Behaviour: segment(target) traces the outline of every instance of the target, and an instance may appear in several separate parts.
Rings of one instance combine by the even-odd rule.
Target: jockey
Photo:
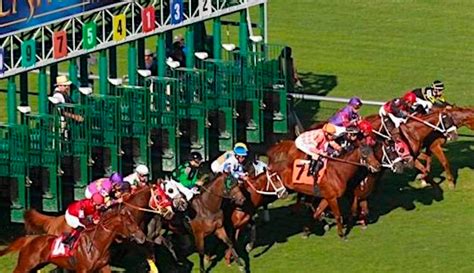
[[[358,113],[359,109],[363,106],[361,99],[357,97],[352,97],[344,108],[341,109],[327,121],[332,124],[336,129],[335,137],[338,137],[345,133],[347,128],[352,125],[357,125],[357,123],[360,119],[360,115]]]
[[[433,106],[440,107],[446,107],[452,105],[446,101],[443,94],[444,86],[443,82],[437,80],[432,83],[430,87],[418,88],[410,91],[415,94],[416,98],[416,103],[414,103],[413,108],[416,112],[424,114],[429,113]]]
[[[375,144],[376,142],[374,137],[373,136],[373,127],[371,123],[369,121],[365,120],[361,120],[358,124],[358,127],[364,138],[365,143],[370,146],[376,145]]]
[[[386,103],[380,108],[379,113],[382,123],[388,134],[392,135],[396,141],[400,138],[399,126],[407,121],[408,114],[411,112],[411,108],[416,101],[416,95],[412,92],[408,92],[401,98],[397,98],[390,101]]]
[[[227,151],[212,162],[211,167],[212,172],[215,174],[222,172],[223,172],[223,169],[224,163],[227,159],[235,156],[235,150],[239,148],[237,147],[242,147],[243,149],[248,150],[248,149],[245,143],[239,142],[235,144],[233,150],[229,151]]]
[[[118,202],[122,202],[121,195],[123,185],[123,181],[122,177],[119,173],[115,172],[108,178],[101,178],[89,184],[86,188],[85,193],[85,197],[90,199],[94,195],[92,194],[98,193],[102,195],[105,199],[105,203],[107,204],[107,207],[113,204]],[[118,199],[114,198],[119,195]]]
[[[326,161],[323,156],[331,155],[334,151],[339,152],[341,149],[340,145],[335,142],[335,136],[336,130],[335,126],[330,123],[326,123],[323,128],[305,132],[298,136],[295,141],[295,144],[297,148],[311,157],[310,165],[308,171],[308,176],[313,176],[318,174],[319,170],[324,166]]]
[[[149,170],[147,166],[142,164],[140,164],[136,166],[134,173],[133,173],[129,175],[124,178],[124,182],[125,181],[131,184],[132,190],[136,190],[139,187],[145,186],[148,182],[148,180]]]
[[[189,157],[188,161],[182,164],[173,172],[172,177],[175,180],[179,182],[184,186],[189,189],[196,187],[196,183],[198,176],[198,172],[201,165],[203,161],[202,155],[198,152],[192,152]]]
[[[99,210],[103,207],[104,203],[104,197],[98,193],[94,193],[91,198],[87,198],[71,203],[68,207],[65,214],[65,218],[66,222],[73,230],[63,241],[64,244],[69,245],[71,250],[74,244],[78,237],[81,231],[85,229],[85,226],[91,222],[96,225],[99,222],[100,214]]]

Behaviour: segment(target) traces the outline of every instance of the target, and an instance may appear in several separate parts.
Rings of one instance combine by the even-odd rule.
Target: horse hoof
[[[340,237],[343,242],[347,242],[348,241],[348,237],[346,236],[342,236]]]
[[[308,239],[309,238],[309,234],[304,233],[301,237],[303,239]]]
[[[323,228],[325,232],[328,232],[330,230],[330,226],[327,224],[325,224]]]
[[[240,266],[238,267],[240,272],[246,272],[245,267],[246,266]]]
[[[420,183],[421,188],[424,188],[430,186],[430,184],[425,181],[427,180],[421,180],[421,185]]]
[[[247,253],[250,253],[253,249],[253,244],[249,243],[247,244],[246,245],[245,249]]]

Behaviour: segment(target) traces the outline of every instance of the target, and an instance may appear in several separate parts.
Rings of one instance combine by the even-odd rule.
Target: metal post
[[[156,48],[157,54],[158,75],[160,77],[162,77],[166,76],[166,38],[165,34],[159,34],[158,36]]]
[[[9,77],[11,78],[8,78],[7,92],[8,110],[8,123],[11,124],[15,124],[15,126],[18,122],[16,110],[16,103],[17,105],[16,98],[16,87],[15,78],[13,77]]]
[[[38,93],[39,91],[38,105],[39,113],[42,114],[47,114],[47,108],[48,110],[47,103],[48,105],[47,94],[47,81],[46,68],[42,67],[39,72],[38,81]]]
[[[190,68],[194,68],[195,63],[194,50],[194,25],[189,25],[186,29],[186,38],[185,43],[186,41],[186,67]]]
[[[99,84],[100,94],[103,95],[107,95],[108,91],[108,81],[107,77],[108,67],[107,54],[106,50],[102,50],[99,54]]]
[[[28,84],[28,73],[26,72],[20,74],[20,106],[27,106],[28,104],[28,89],[29,91]]]
[[[79,57],[80,65],[79,64],[80,74],[80,86],[83,87],[88,87],[89,85],[88,63],[88,61],[89,55],[83,55]]]
[[[221,47],[222,40],[222,36],[221,21],[220,17],[218,17],[214,19],[213,24],[213,58],[216,59],[221,59],[222,57],[222,45]]]
[[[248,53],[248,30],[247,15],[247,11],[243,9],[240,13],[239,37],[240,56],[241,55],[242,57],[246,57]]]
[[[58,64],[56,63],[57,64],[52,64],[50,67],[50,88],[51,94],[54,91],[56,82],[56,78],[58,75]]]
[[[70,60],[69,67],[69,78],[72,83],[74,87],[70,89],[72,99],[74,102],[78,102],[79,101],[79,97],[78,90],[76,89],[79,85],[78,72],[77,61],[78,60],[74,58]]]
[[[131,42],[130,44],[129,42],[128,55],[128,74],[129,84],[132,85],[136,85],[137,83],[137,55],[136,44],[135,42]]]
[[[141,69],[145,69],[145,62],[144,58],[145,46],[145,39],[143,38],[137,40],[137,50],[139,58],[138,59],[138,67]]]
[[[109,76],[112,78],[117,78],[117,48],[115,47],[111,47],[109,50]]]

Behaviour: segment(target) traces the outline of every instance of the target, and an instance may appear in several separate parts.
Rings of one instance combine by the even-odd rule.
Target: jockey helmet
[[[114,185],[122,185],[123,181],[123,179],[121,175],[118,173],[116,172],[112,174],[109,179],[110,179],[110,180],[113,186]]]
[[[103,196],[102,195],[98,193],[94,193],[91,198],[92,201],[97,205],[99,205],[104,204],[104,200],[105,201]]]
[[[142,164],[140,164],[135,168],[135,172],[140,175],[143,176],[145,176],[149,174],[149,170],[147,166]]]
[[[233,150],[236,156],[246,156],[248,155],[248,151],[246,147],[242,146],[238,146],[234,147],[234,150]]]
[[[416,98],[417,98],[415,94],[413,92],[409,92],[404,95],[403,100],[408,103],[411,103],[412,104],[416,102]]]
[[[368,134],[372,132],[373,128],[371,123],[366,120],[361,120],[363,121],[360,121],[358,125],[360,130],[364,133],[366,133]]]
[[[363,105],[361,99],[358,97],[352,97],[349,101],[348,105],[355,107],[355,108],[359,108]]]
[[[203,160],[203,155],[202,157],[201,153],[197,152],[192,152],[189,157],[190,160],[200,161],[199,162]]]
[[[248,149],[246,144],[242,142],[239,142],[234,145],[234,149],[238,147],[242,147],[246,149],[247,150]]]
[[[336,129],[335,126],[330,123],[326,123],[323,127],[324,128],[322,128],[324,132],[329,134],[334,135],[336,133]]]
[[[432,84],[432,88],[436,90],[443,91],[444,89],[444,84],[443,82],[439,80],[435,80]]]

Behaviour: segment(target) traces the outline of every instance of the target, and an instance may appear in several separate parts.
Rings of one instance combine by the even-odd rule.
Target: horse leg
[[[199,254],[200,271],[201,273],[205,273],[206,272],[204,264],[204,257],[205,253],[204,244],[204,235],[201,231],[200,233],[194,234],[195,238],[195,245],[197,250]]]
[[[334,215],[336,222],[338,235],[343,239],[346,239],[346,237],[343,232],[342,218],[339,207],[337,198],[331,198],[333,199],[329,199],[328,202],[329,206],[334,214]]]
[[[250,227],[250,241],[246,246],[246,248],[245,248],[248,253],[252,251],[254,247],[256,240],[257,233],[256,226],[255,222],[252,219],[249,223]]]
[[[349,221],[350,225],[354,225],[357,218],[359,214],[358,210],[359,208],[359,197],[355,194],[353,198],[353,200],[351,208],[351,219]]]
[[[443,151],[440,143],[438,142],[434,142],[430,147],[430,149],[433,153],[436,156],[443,167],[446,173],[446,177],[448,181],[448,184],[451,189],[454,189],[455,185],[454,177],[451,170],[450,164]]]
[[[362,225],[363,230],[364,229],[367,227],[368,215],[369,214],[368,203],[367,199],[362,199],[364,200],[360,200],[360,208],[361,208],[359,220]]]
[[[100,273],[112,273],[112,271],[110,265],[107,264],[107,265],[103,267],[100,269],[99,270]]]
[[[231,251],[232,254],[240,267],[244,265],[240,259],[235,249],[234,248],[233,243],[229,238],[224,228],[223,227],[216,229],[215,234],[215,235],[225,243]]]
[[[226,251],[225,256],[226,263],[229,267],[231,265],[232,259],[232,248],[229,247]],[[230,228],[232,229],[230,232],[235,234],[229,234],[230,236],[230,238],[234,238],[234,243],[236,242],[239,235],[239,233],[240,229],[234,230],[234,228]]]

